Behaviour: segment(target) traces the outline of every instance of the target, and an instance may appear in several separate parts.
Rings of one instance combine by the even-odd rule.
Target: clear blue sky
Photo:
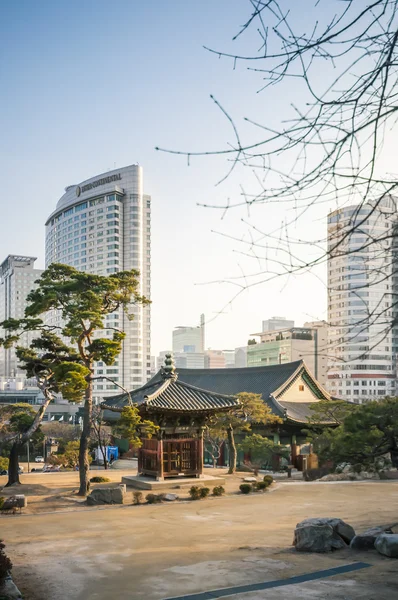
[[[260,330],[261,320],[279,314],[296,319],[296,323],[325,316],[326,294],[323,281],[310,276],[249,289],[214,320],[215,315],[232,298],[235,289],[232,284],[196,285],[250,272],[255,267],[235,252],[237,244],[212,231],[240,235],[244,213],[233,211],[220,221],[221,211],[199,208],[196,203],[218,203],[237,196],[237,183],[245,183],[245,173],[229,179],[219,187],[214,186],[226,169],[217,159],[195,159],[188,168],[185,159],[154,151],[155,146],[187,150],[219,148],[231,139],[230,128],[208,96],[212,93],[232,114],[245,112],[254,118],[266,115],[278,120],[292,97],[282,89],[258,96],[259,79],[242,67],[233,70],[230,64],[205,51],[202,45],[230,49],[232,37],[251,12],[247,0],[154,0],[150,2],[135,0],[36,0],[2,1],[0,18],[0,72],[2,93],[0,98],[2,234],[0,260],[10,253],[36,255],[41,268],[44,264],[44,223],[66,186],[117,166],[139,162],[145,170],[145,191],[153,197],[152,265],[153,313],[153,353],[171,346],[171,330],[176,325],[197,324],[203,311],[208,319],[207,347],[230,348],[245,344],[250,333]],[[250,221],[261,228],[279,225],[284,216],[284,208],[277,208],[269,215],[259,208],[251,213]],[[324,237],[324,214],[316,224]]]

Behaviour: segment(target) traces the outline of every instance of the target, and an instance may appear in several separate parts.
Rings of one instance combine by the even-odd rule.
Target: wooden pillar
[[[203,429],[201,428],[198,433],[199,433],[197,443],[197,477],[201,477],[203,473],[203,458],[204,450],[203,433]]]
[[[164,480],[163,459],[163,440],[161,439],[159,440],[158,441],[157,456],[158,462],[158,475],[156,478],[157,481],[162,481]]]

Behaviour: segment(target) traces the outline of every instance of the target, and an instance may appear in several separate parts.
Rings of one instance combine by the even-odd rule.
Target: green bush
[[[192,500],[199,500],[201,497],[201,488],[198,486],[192,486],[189,491],[189,493],[191,497]]]
[[[223,486],[217,486],[213,488],[212,495],[215,496],[222,496],[225,492],[225,490]]]
[[[162,501],[162,497],[163,496],[150,493],[146,495],[146,500],[148,504],[161,503]]]
[[[106,483],[111,481],[109,478],[101,476],[95,476],[90,479],[91,484],[92,483]]]
[[[143,497],[143,493],[139,491],[135,491],[134,493],[133,491],[133,503],[134,505],[138,505],[142,503]]]
[[[257,483],[257,491],[265,491],[268,487],[269,486],[268,482],[264,481],[261,481]]]
[[[9,459],[5,457],[1,456],[0,457],[0,471],[7,470],[8,470],[9,464]]]
[[[274,480],[272,476],[270,475],[265,475],[263,479],[263,482],[267,483],[267,487],[268,486],[272,484]]]
[[[210,489],[206,487],[202,487],[204,488],[200,488],[200,498],[205,498],[209,495],[210,491]]]
[[[240,492],[244,494],[248,494],[252,491],[252,487],[250,484],[246,483],[239,485]]]
[[[5,546],[2,542],[2,540],[0,540],[0,585],[3,583],[8,574],[11,570],[12,568],[12,564],[10,560],[6,555],[4,551]]]

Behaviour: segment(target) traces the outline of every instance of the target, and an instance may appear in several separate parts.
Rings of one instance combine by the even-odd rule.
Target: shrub
[[[215,496],[222,496],[225,492],[225,490],[223,486],[217,486],[213,488],[212,495]]]
[[[210,491],[210,489],[206,487],[202,487],[204,488],[200,488],[200,496],[201,498],[205,498],[209,495]]]
[[[0,471],[7,470],[8,470],[9,463],[9,459],[5,457],[1,456],[0,457]]]
[[[109,478],[101,476],[95,476],[90,479],[91,484],[92,483],[106,483],[111,481]]]
[[[201,498],[201,488],[198,486],[192,486],[189,491],[189,493],[191,497],[192,500],[197,500]]]
[[[143,497],[143,493],[140,491],[136,491],[134,492],[133,493],[133,503],[134,505],[138,505],[142,503]]]
[[[268,482],[264,481],[261,481],[256,484],[257,488],[257,491],[265,491],[268,487],[269,486]]]
[[[252,487],[250,484],[246,483],[239,485],[240,492],[244,494],[248,494],[252,491]]]
[[[12,568],[12,564],[10,560],[6,555],[4,551],[5,546],[2,542],[2,540],[0,540],[0,584],[2,584],[7,576],[9,572]]]
[[[158,503],[162,502],[162,497],[163,496],[150,493],[146,495],[146,500],[148,504]]]
[[[268,486],[272,484],[274,480],[272,476],[270,475],[265,475],[263,479],[263,482],[267,483],[267,487]]]
[[[251,485],[252,490],[253,492],[257,492],[258,490],[258,482],[253,482]]]
[[[2,509],[5,499],[4,497],[0,497],[0,510]]]

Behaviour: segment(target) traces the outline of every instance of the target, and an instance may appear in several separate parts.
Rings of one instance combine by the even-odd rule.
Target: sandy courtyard
[[[373,525],[398,522],[398,482],[314,483],[277,483],[271,492],[247,496],[237,495],[192,502],[183,502],[170,504],[97,508],[82,507],[70,501],[68,506],[55,512],[41,510],[35,513],[0,517],[0,534],[7,544],[7,551],[14,564],[13,577],[27,600],[159,600],[250,583],[278,580],[361,561],[371,564],[369,568],[310,582],[248,593],[236,593],[227,597],[242,600],[321,599],[325,598],[347,600],[363,599],[392,600],[398,597],[397,561],[382,557],[374,551],[360,554],[345,550],[330,555],[298,554],[290,547],[295,523],[309,516],[334,516],[343,518],[359,531]],[[210,600],[218,596],[209,594],[205,600]],[[58,475],[51,475],[53,485]],[[120,472],[111,477],[121,478]]]

